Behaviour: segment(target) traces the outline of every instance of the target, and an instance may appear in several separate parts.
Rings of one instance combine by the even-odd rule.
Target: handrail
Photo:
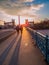
[[[43,34],[39,32],[38,32],[35,30],[28,27],[26,28],[28,28],[32,31],[35,32],[44,37],[45,37],[47,36]]]
[[[37,45],[45,57],[46,60],[49,64],[49,39],[48,35],[43,35],[42,33],[38,32],[35,30],[28,27],[27,28],[28,30],[35,40]]]

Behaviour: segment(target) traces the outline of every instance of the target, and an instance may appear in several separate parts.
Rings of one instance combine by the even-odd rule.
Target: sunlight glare
[[[25,43],[25,46],[28,46],[28,43]]]

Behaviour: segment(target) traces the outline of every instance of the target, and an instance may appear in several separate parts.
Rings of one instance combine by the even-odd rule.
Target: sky
[[[23,23],[26,22],[23,20],[28,19],[30,21],[34,20],[36,22],[40,20],[42,20],[46,18],[48,18],[49,20],[49,0],[0,0],[0,20],[4,20],[8,22],[11,21],[12,18],[15,19],[16,23],[18,23],[18,16],[20,16],[20,20],[22,24]]]

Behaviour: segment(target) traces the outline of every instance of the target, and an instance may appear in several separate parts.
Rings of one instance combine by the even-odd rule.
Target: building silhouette
[[[4,22],[4,26],[7,28],[14,28],[15,24],[15,20],[13,18],[11,22]]]

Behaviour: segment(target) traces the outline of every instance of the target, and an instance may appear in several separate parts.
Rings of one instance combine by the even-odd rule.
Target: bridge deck
[[[32,38],[32,37],[28,31],[24,28],[22,35],[22,37],[20,32],[17,36],[16,34],[7,39],[6,41],[2,42],[2,44],[0,46],[0,65],[47,65],[45,61],[44,62],[44,57],[41,52],[37,46],[35,46],[35,43],[33,39]],[[14,38],[14,42],[13,40]],[[6,50],[5,51],[5,49],[6,49]]]

